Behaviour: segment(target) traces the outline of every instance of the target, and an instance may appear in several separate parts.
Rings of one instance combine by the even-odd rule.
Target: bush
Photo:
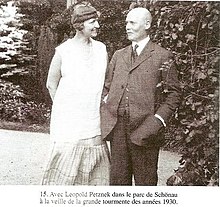
[[[10,82],[0,80],[0,109],[1,119],[9,121],[16,122],[32,124],[43,124],[49,121],[50,112],[49,108],[46,105],[42,103],[38,104],[28,99],[27,95],[25,95],[23,90],[17,85],[14,85]]]
[[[173,128],[171,133],[167,132],[167,146],[170,148],[175,148],[182,152],[183,155],[180,161],[180,166],[176,171],[175,175],[170,178],[167,183],[169,185],[218,185],[218,162],[219,118],[218,114],[219,108],[218,102],[219,96],[219,92],[218,85],[220,52],[219,37],[219,4],[215,2],[158,2],[150,9],[154,16],[155,21],[152,28],[152,39],[174,53],[179,74],[183,96],[181,105],[175,117],[172,121]]]

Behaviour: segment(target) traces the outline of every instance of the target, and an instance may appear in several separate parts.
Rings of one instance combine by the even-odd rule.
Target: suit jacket
[[[131,45],[115,52],[108,66],[105,83],[103,91],[103,97],[108,94],[106,102],[101,104],[101,124],[102,136],[104,140],[111,140],[111,133],[117,122],[118,107],[125,89],[128,85],[129,93],[130,127],[130,137],[132,142],[140,146],[149,145],[161,145],[163,139],[161,135],[163,127],[162,122],[154,116],[155,113],[161,116],[166,123],[177,107],[180,100],[180,96],[179,83],[177,77],[177,73],[174,62],[168,62],[172,57],[172,53],[152,42],[150,40],[141,53],[133,64],[131,62],[131,57],[132,49]]]

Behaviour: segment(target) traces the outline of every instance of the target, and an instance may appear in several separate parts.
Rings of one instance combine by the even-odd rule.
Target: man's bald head
[[[149,21],[150,25],[152,21],[152,16],[148,9],[141,7],[137,7],[139,8],[135,8],[129,11],[129,14],[128,12],[127,16],[132,15],[132,16],[136,16],[143,19],[144,20]]]
[[[147,37],[148,35],[148,29],[151,27],[152,17],[149,11],[145,8],[134,8],[127,14],[126,21],[126,30],[128,37],[129,40],[138,42],[139,41]]]

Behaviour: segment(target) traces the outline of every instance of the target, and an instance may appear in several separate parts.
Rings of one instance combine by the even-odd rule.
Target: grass
[[[41,125],[37,124],[31,124],[16,122],[12,122],[8,121],[0,120],[0,129],[12,130],[21,131],[35,132],[44,133],[49,133],[49,124],[45,124]]]

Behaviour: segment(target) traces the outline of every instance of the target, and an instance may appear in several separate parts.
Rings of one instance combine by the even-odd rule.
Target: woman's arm
[[[51,62],[48,74],[46,86],[49,91],[52,100],[53,100],[61,77],[61,57],[58,52],[56,52]]]

